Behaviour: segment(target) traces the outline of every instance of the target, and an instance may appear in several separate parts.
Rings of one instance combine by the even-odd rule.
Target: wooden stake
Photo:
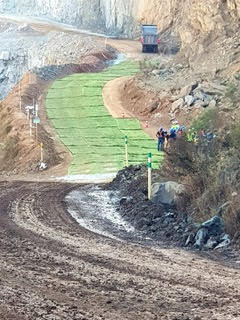
[[[41,152],[40,155],[40,160],[42,163],[44,159],[43,158],[43,143],[40,144],[41,151],[39,152]]]

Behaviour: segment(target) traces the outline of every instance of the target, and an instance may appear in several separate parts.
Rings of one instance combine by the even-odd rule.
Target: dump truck
[[[150,52],[154,53],[158,53],[158,46],[160,42],[159,39],[158,34],[158,30],[156,25],[142,25],[142,37],[141,35],[142,51],[143,53]]]

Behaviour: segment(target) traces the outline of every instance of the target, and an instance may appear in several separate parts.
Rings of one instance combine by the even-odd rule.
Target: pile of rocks
[[[153,239],[157,241],[166,241],[183,247],[187,247],[202,250],[219,249],[228,246],[231,242],[230,238],[224,231],[224,224],[223,220],[220,216],[223,206],[219,209],[216,216],[209,220],[201,224],[194,223],[191,217],[186,214],[179,213],[176,209],[176,203],[181,195],[184,191],[184,186],[173,181],[162,182],[160,183],[156,182],[153,185],[153,196],[152,201],[148,201],[147,194],[147,168],[144,166],[132,166],[120,171],[115,179],[107,188],[112,191],[116,188],[122,197],[119,199],[118,209],[124,219],[130,223],[145,237]],[[158,179],[155,171],[153,177],[154,182]]]
[[[201,250],[202,249],[219,249],[228,246],[231,242],[230,236],[228,234],[224,233],[224,223],[221,217],[217,216],[215,216],[201,224],[195,233],[190,233],[186,241],[185,245],[188,246],[192,245],[196,248]]]
[[[59,69],[68,64],[80,64],[83,57],[101,51],[105,52],[105,45],[92,40],[91,37],[79,35],[59,33],[60,32],[40,33],[41,32],[32,34],[32,29],[26,24],[20,27],[9,25],[5,31],[4,27],[0,33],[0,99],[3,99],[22,77],[26,72],[31,71],[41,70],[41,75],[48,80],[53,79],[56,74],[59,74]]]
[[[172,103],[169,114],[170,118],[175,118],[176,113],[181,109],[186,111],[187,113],[194,108],[204,108],[208,107],[212,108],[216,106],[217,104],[225,94],[226,90],[227,90],[226,86],[221,84],[215,83],[204,82],[200,84],[194,83],[188,85],[181,89],[180,93],[176,96],[172,98]]]

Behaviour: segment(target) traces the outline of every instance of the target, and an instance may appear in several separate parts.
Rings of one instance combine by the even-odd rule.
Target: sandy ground
[[[106,107],[110,113],[114,118],[132,118],[136,119],[137,118],[140,122],[142,129],[153,138],[156,138],[156,134],[158,127],[151,122],[145,117],[140,117],[129,110],[129,106],[125,105],[123,97],[124,88],[127,84],[131,77],[122,77],[108,82],[105,86],[103,90],[103,97],[104,103]]]
[[[120,88],[123,87],[126,82],[129,78],[130,77],[123,77],[110,81],[104,86],[103,93],[104,104],[107,109],[112,116],[112,117],[117,118],[125,118],[123,117],[130,118],[135,116],[125,108],[122,102],[121,92]]]

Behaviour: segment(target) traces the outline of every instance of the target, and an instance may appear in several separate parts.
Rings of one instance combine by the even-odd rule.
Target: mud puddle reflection
[[[66,196],[65,201],[66,201],[68,210],[71,215],[81,226],[90,231],[98,234],[118,240],[129,240],[135,242],[142,242],[143,238],[140,232],[137,232],[134,227],[124,220],[119,212],[119,198],[117,192],[104,190],[100,187],[95,185],[93,186],[85,186],[73,191]]]

